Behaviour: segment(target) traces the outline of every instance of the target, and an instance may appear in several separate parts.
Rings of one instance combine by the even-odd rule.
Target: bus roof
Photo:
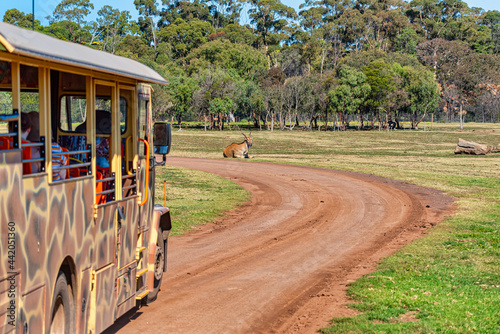
[[[43,60],[49,60],[53,62],[68,65],[89,69],[136,79],[142,82],[165,84],[169,84],[166,80],[154,70],[143,64],[137,61],[90,48],[86,46],[61,40],[41,33],[17,27],[8,23],[0,22],[0,51],[4,48],[9,53],[21,55]]]

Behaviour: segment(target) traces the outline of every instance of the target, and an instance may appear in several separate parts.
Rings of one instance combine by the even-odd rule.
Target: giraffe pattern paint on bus
[[[171,225],[169,208],[154,204],[155,169],[153,147],[157,145],[170,145],[170,137],[163,143],[154,143],[151,98],[153,91],[148,83],[167,84],[160,75],[140,63],[55,39],[41,34],[0,23],[0,100],[11,103],[0,114],[0,333],[101,333],[119,317],[136,306],[156,299],[166,267],[166,247]],[[97,143],[105,143],[107,149],[97,152]],[[26,105],[26,100],[37,100],[37,105]]]

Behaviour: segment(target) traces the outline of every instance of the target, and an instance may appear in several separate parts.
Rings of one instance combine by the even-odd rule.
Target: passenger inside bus
[[[105,137],[99,136],[96,139],[96,160],[97,168],[101,170],[105,175],[109,168],[109,137],[103,136]],[[99,108],[96,112],[96,134],[111,135],[111,113],[105,110],[99,110]],[[84,133],[86,132],[87,120],[81,124],[74,130],[77,132]]]
[[[20,134],[21,138],[21,143],[24,144],[31,142],[29,136],[33,129],[32,123],[30,119],[30,114],[22,112],[20,116],[21,126],[21,130]],[[38,147],[26,147],[22,149],[22,156],[23,160],[34,159],[40,157],[40,153]],[[36,173],[41,169],[39,163],[23,163],[23,174],[25,175],[29,174]],[[11,133],[15,132],[15,125],[17,121],[11,121],[8,125],[8,131]],[[8,138],[8,145],[4,145],[3,149],[13,149],[13,137]],[[37,132],[38,128],[34,131]]]
[[[27,136],[27,139],[32,142],[40,142],[39,129],[39,112],[33,111],[27,114],[30,124],[30,130]],[[52,163],[53,169],[59,167],[63,166],[68,164],[67,156],[63,155],[53,155],[55,154],[64,152],[63,148],[53,141],[52,144]],[[59,170],[53,170],[53,181],[58,181],[66,179],[67,172],[64,168]],[[39,149],[37,148],[31,148],[37,151],[31,153],[38,157],[40,156]],[[32,158],[34,157],[32,154]],[[39,165],[38,168],[39,171]]]

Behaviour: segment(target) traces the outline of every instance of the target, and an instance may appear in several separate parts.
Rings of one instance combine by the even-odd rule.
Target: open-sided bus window
[[[145,96],[140,95],[139,104],[139,117],[138,122],[139,138],[146,139],[147,112],[149,100],[144,97]],[[146,155],[146,148],[144,144],[145,143],[140,142],[139,145],[139,153],[142,157]]]
[[[38,68],[31,66],[21,64],[20,67],[21,91],[20,95],[21,107],[21,128],[22,146],[29,143],[36,143],[40,146],[23,147],[23,159],[39,159],[44,145],[40,138],[39,105],[39,85]],[[23,163],[23,174],[29,174],[36,173],[42,170],[43,160],[30,163]],[[28,126],[28,132],[23,132],[25,126]]]
[[[9,134],[9,124],[8,117],[13,114],[12,100],[11,73],[11,63],[6,61],[0,61],[0,114],[2,117],[0,120],[0,150],[6,150],[11,148],[10,141],[11,143],[12,138]]]
[[[15,116],[14,109],[12,91],[12,64],[9,62],[0,62],[0,105],[2,110],[0,112],[3,116],[0,125],[0,149],[5,150],[19,148],[19,136],[22,150],[23,168],[23,175],[36,173],[42,170],[44,166],[44,160],[40,158],[40,153],[43,149],[44,144],[40,140],[39,127],[39,102],[38,79],[38,68],[21,64],[20,67],[20,87],[13,87],[20,90],[20,105]]]
[[[60,105],[60,129],[64,131],[73,132],[80,132],[82,125],[86,120],[86,97],[82,96],[66,95],[61,98]]]
[[[86,98],[83,96],[70,96],[68,95],[61,98],[60,109],[60,129],[67,132],[85,132],[86,128],[85,124],[86,118]],[[121,133],[126,133],[127,115],[128,106],[126,98],[120,97],[120,121]],[[110,113],[111,111],[111,102],[109,97],[98,97],[96,100],[96,110],[101,110]],[[106,128],[110,126],[110,124],[104,124],[109,120],[105,119],[103,124],[98,124],[97,133],[102,132],[110,132]],[[98,114],[96,118],[100,118]]]

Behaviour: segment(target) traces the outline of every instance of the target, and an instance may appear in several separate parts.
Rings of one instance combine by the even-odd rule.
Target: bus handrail
[[[68,151],[67,151],[56,153],[55,152],[51,155],[53,156],[68,155],[75,155],[87,153],[91,153],[91,151],[87,149],[87,150]]]
[[[123,175],[122,178],[123,180],[133,178],[136,176],[136,173],[133,173],[129,175]]]
[[[45,161],[45,158],[33,158],[29,159],[23,159],[22,162],[24,163],[28,163],[41,162]]]
[[[105,182],[114,181],[115,179],[115,177],[113,176],[111,177],[105,178],[97,180],[96,183],[100,183]]]
[[[73,168],[88,167],[91,165],[91,162],[86,163],[76,164],[71,165],[53,166],[53,170],[69,169]],[[28,161],[27,159],[26,161]]]
[[[45,145],[45,143],[43,142],[29,142],[27,143],[22,143],[21,146],[22,148],[33,147],[41,147]]]
[[[149,167],[150,151],[149,142],[141,138],[139,138],[139,141],[141,141],[145,144],[146,148],[146,169],[145,192],[145,196],[143,200],[139,205],[139,206],[143,206],[146,202],[148,198],[149,178]]]
[[[13,137],[18,135],[18,133],[16,132],[11,132],[7,133],[0,133],[0,136],[7,137]]]
[[[18,114],[0,114],[0,120],[1,122],[14,121],[19,120],[20,115]]]
[[[100,192],[96,193],[96,197],[98,195],[105,195],[109,194],[114,193],[115,189],[109,189],[111,190],[107,190]]]
[[[129,169],[128,159],[129,155],[129,147],[128,143],[129,139],[132,140],[132,136],[128,136],[125,142],[125,155],[126,153],[125,159],[126,171],[128,175],[133,175],[133,174]]]

